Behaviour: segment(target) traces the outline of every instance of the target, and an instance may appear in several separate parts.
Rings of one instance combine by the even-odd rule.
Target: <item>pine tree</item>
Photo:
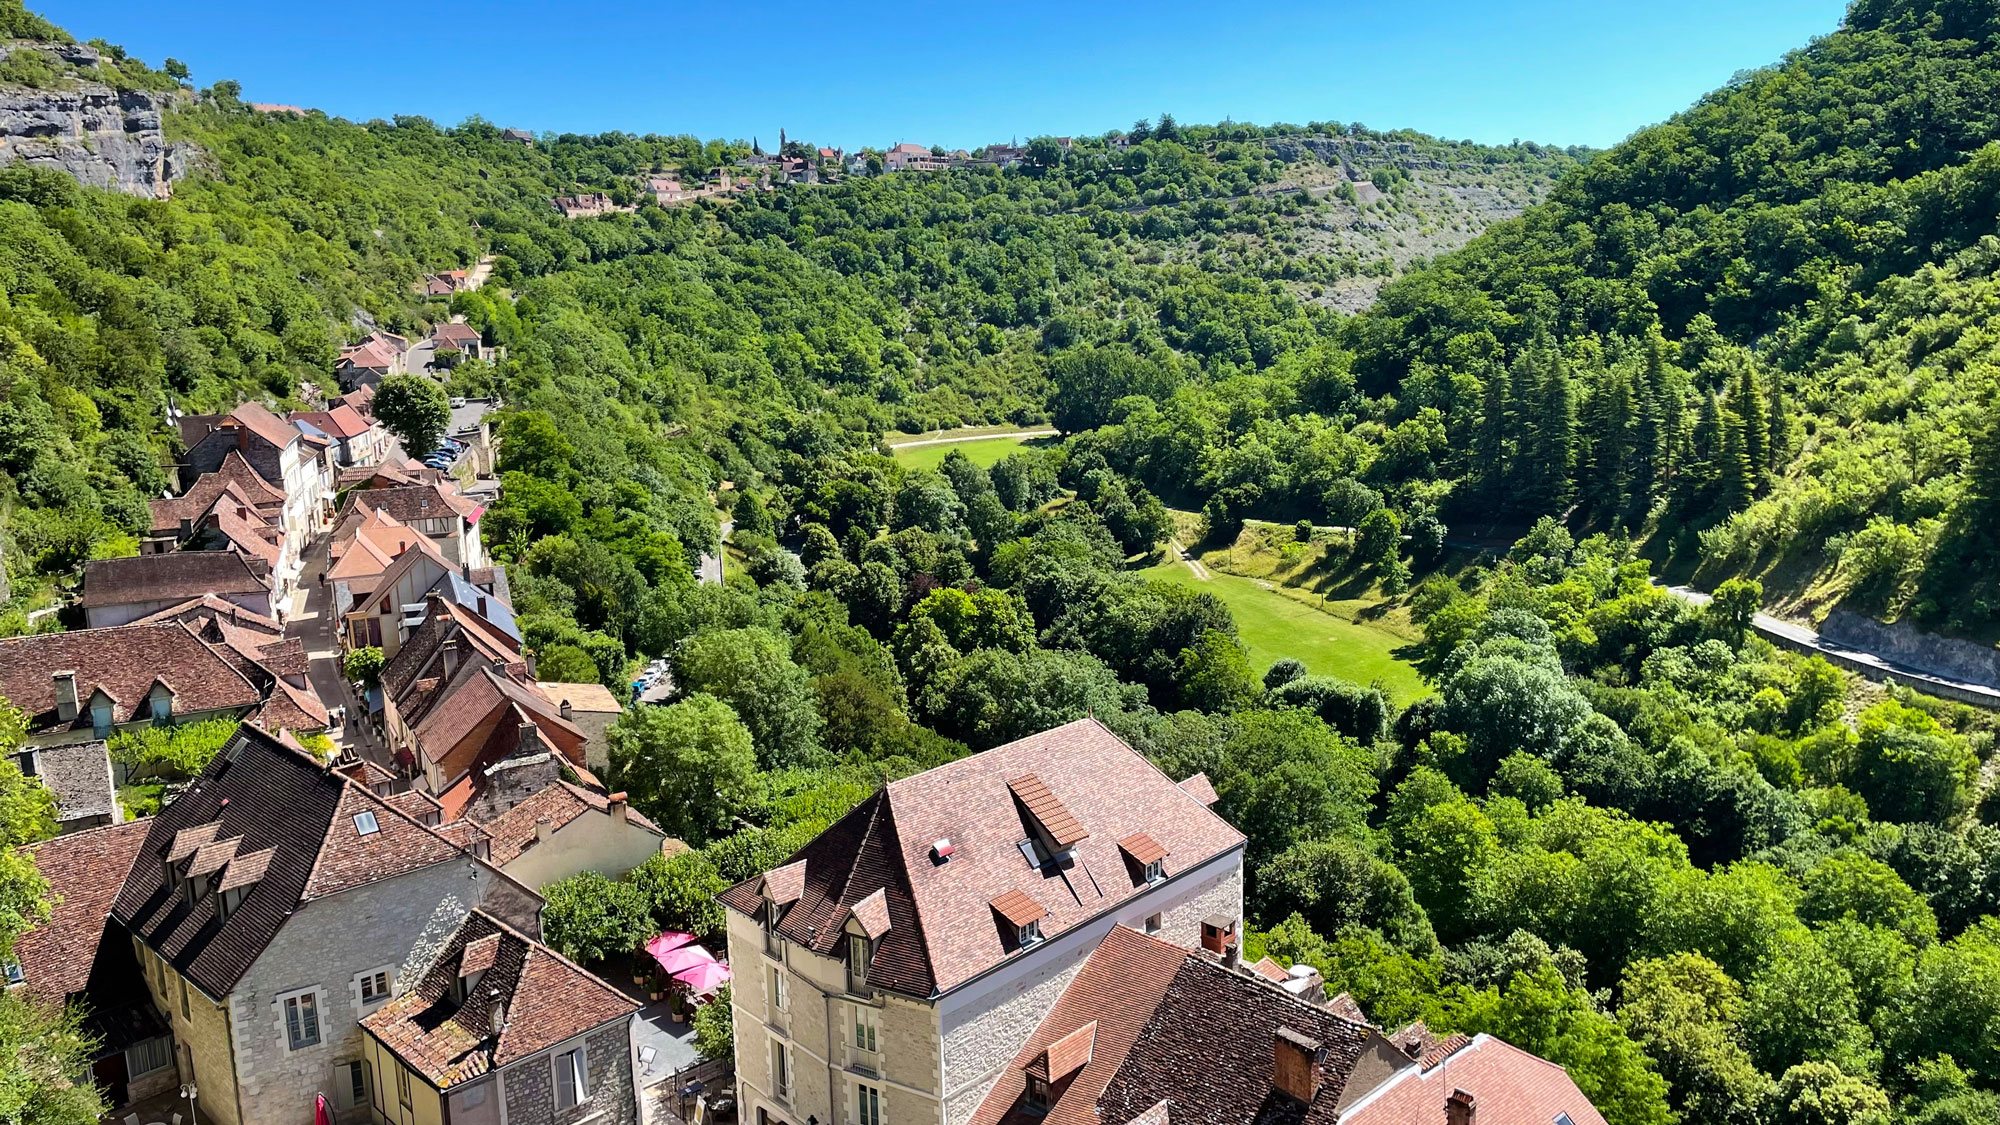
[[[1571,474],[1574,464],[1576,413],[1573,393],[1566,368],[1557,352],[1545,344],[1538,350],[1539,384],[1535,386],[1535,412],[1530,426],[1529,459],[1524,474],[1531,482],[1524,497],[1531,511],[1544,514],[1556,514],[1567,504],[1571,491]]]
[[[1508,419],[1511,394],[1511,380],[1507,367],[1495,364],[1488,373],[1483,389],[1481,418],[1476,440],[1482,489],[1491,500],[1498,501],[1503,495],[1508,482],[1508,448],[1509,428]]]
[[[1686,447],[1686,452],[1674,484],[1675,505],[1686,513],[1705,511],[1713,502],[1717,485],[1718,470],[1724,427],[1719,403],[1713,393],[1702,394],[1696,419]]]
[[[1746,361],[1738,369],[1735,391],[1729,408],[1743,420],[1743,451],[1750,467],[1752,486],[1760,482],[1771,467],[1768,405],[1753,363]]]
[[[1769,466],[1774,473],[1781,472],[1792,456],[1792,427],[1794,420],[1791,415],[1791,409],[1784,391],[1784,380],[1782,372],[1772,374],[1769,385],[1769,404],[1768,408],[1769,434],[1768,452]]]
[[[1721,435],[1716,468],[1720,502],[1726,511],[1736,511],[1748,506],[1754,496],[1757,474],[1750,452],[1748,421],[1734,409],[1724,408],[1721,412]]]

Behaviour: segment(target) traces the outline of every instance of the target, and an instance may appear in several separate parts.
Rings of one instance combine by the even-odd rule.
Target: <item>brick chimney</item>
[[[79,705],[76,681],[76,673],[72,671],[55,671],[52,675],[58,719],[67,722],[74,720],[79,712]]]
[[[607,799],[609,814],[616,822],[624,823],[627,819],[628,805],[627,792],[620,791],[609,795]]]
[[[1476,1113],[1476,1099],[1471,1093],[1463,1089],[1455,1089],[1447,1099],[1445,1109],[1447,1125],[1475,1125]]]
[[[1311,1104],[1318,1091],[1318,1056],[1322,1046],[1318,1041],[1287,1027],[1280,1027],[1273,1035],[1274,1059],[1273,1085],[1276,1090],[1302,1103]]]

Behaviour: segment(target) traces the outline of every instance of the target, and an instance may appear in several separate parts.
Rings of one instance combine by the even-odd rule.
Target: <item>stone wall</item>
[[[0,164],[21,163],[62,171],[88,187],[110,189],[148,198],[167,198],[173,181],[183,176],[195,153],[191,146],[167,142],[162,129],[162,112],[178,95],[117,90],[97,82],[78,80],[61,89],[0,88]],[[10,50],[37,50],[52,54],[61,65],[87,67],[99,62],[96,50],[82,45],[0,47],[0,58]]]
[[[1926,633],[1904,623],[1886,624],[1854,612],[1837,609],[1828,615],[1819,632],[1824,641],[1868,652],[1924,672],[2000,689],[2000,648]]]
[[[501,1075],[508,1125],[568,1125],[588,1119],[594,1125],[639,1125],[639,1116],[632,1065],[629,1022],[619,1020],[584,1036],[590,1096],[577,1106],[558,1112],[555,1107],[554,1056],[575,1049],[576,1039],[508,1067]]]

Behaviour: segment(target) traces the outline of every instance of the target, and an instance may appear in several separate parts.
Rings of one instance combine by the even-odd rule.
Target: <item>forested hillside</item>
[[[1845,28],[1603,155],[1481,148],[1347,126],[1183,126],[1164,119],[1021,168],[894,174],[566,222],[547,200],[578,188],[636,198],[638,176],[712,171],[742,149],[688,138],[554,137],[519,146],[485,123],[368,122],[253,112],[219,82],[167,122],[205,155],[167,202],[90,192],[54,173],[0,168],[0,514],[16,597],[0,628],[21,629],[86,558],[126,551],[173,454],[164,407],[311,399],[365,319],[404,329],[462,312],[507,358],[456,369],[454,388],[499,393],[501,497],[482,520],[544,679],[626,684],[640,659],[666,657],[678,694],[619,720],[608,781],[695,851],[618,882],[587,875],[550,889],[549,940],[587,958],[655,930],[711,928],[716,889],[774,867],[883,780],[1092,713],[1178,776],[1204,770],[1249,840],[1251,951],[1314,964],[1379,1020],[1494,1033],[1560,1062],[1615,1123],[1970,1122],[2000,1118],[2000,852],[1991,717],[1850,681],[1825,663],[1775,651],[1748,630],[1763,574],[1777,591],[1981,630],[2000,609],[1989,549],[2000,536],[1993,271],[2000,258],[2000,19],[1986,3],[1862,2]],[[1221,598],[1141,574],[1173,527],[1170,503],[1227,544],[1246,518],[1283,521],[1322,554],[1327,585],[1397,600],[1424,632],[1410,652],[1435,692],[1399,711],[1379,688],[1317,675],[1294,659],[1253,667]],[[959,453],[917,470],[883,452],[885,431],[1050,421],[1065,439],[981,467]],[[412,297],[411,281],[493,253],[494,280],[447,303]],[[1549,198],[1438,260],[1421,260],[1494,213],[1442,200],[1527,202],[1561,169]],[[1718,581],[1716,602],[1696,610],[1649,585],[1658,563]],[[727,582],[697,584],[691,563],[733,519]],[[1446,551],[1450,530],[1513,544],[1496,563]],[[1408,264],[1366,313],[1345,315],[1342,293]],[[0,34],[48,35],[0,1]],[[32,838],[40,815],[22,803],[5,839]]]

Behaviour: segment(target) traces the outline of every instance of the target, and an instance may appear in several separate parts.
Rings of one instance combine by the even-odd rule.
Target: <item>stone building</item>
[[[138,962],[146,994],[170,1026],[177,1079],[199,1086],[201,1113],[218,1125],[244,1125],[311,1120],[314,1096],[326,1091],[340,1121],[367,1121],[384,1100],[358,1021],[414,987],[478,909],[527,936],[539,932],[540,897],[341,773],[333,771],[292,743],[245,725],[183,796],[155,816],[112,908],[110,942],[123,942]]]
[[[740,1108],[746,1122],[833,1125],[965,1125],[1085,961],[1118,925],[1232,960],[1242,909],[1244,836],[1210,810],[1214,791],[1200,775],[1178,785],[1094,720],[1081,720],[893,783],[861,804],[786,864],[724,892],[735,979],[733,998]]]
[[[641,1120],[633,1072],[630,1018],[639,1006],[617,990],[496,917],[475,910],[403,994],[362,1020],[364,1060],[373,1073],[383,1076],[374,1093],[375,1120],[402,1125],[636,1125]]]

